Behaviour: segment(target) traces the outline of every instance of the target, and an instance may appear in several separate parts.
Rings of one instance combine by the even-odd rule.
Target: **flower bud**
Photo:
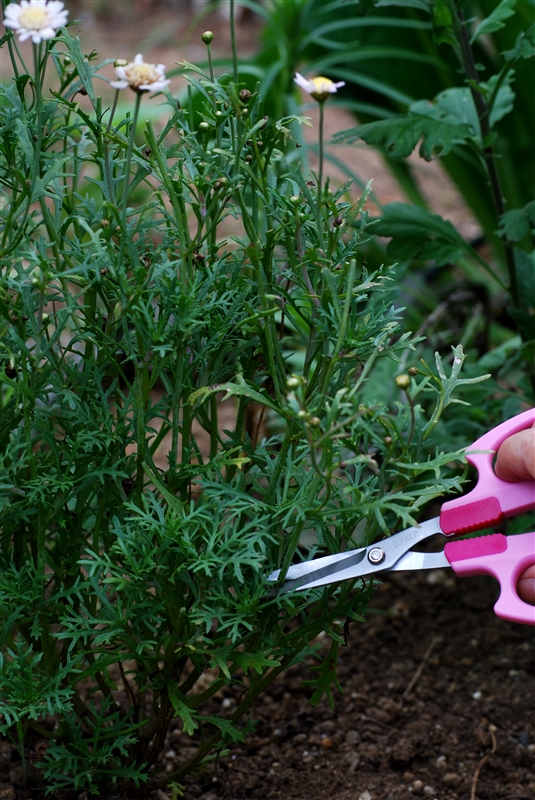
[[[287,388],[290,389],[295,389],[299,387],[301,382],[297,376],[292,376],[287,379],[286,384]]]
[[[337,217],[333,220],[333,224],[332,222],[333,227],[338,227],[342,225],[343,223],[343,219],[339,217]]]
[[[43,313],[41,318],[42,322],[43,325],[47,325],[49,323],[50,319],[50,315],[46,313]]]
[[[410,367],[408,370],[408,374],[413,377],[419,374],[419,371],[417,367]]]
[[[199,125],[199,129],[202,133],[206,133],[210,130],[210,126],[208,122],[204,121],[202,121]]]
[[[400,389],[405,390],[409,388],[411,384],[411,380],[409,374],[400,374],[395,379],[396,386]]]
[[[391,446],[393,442],[393,438],[390,436],[385,436],[383,442],[384,440],[385,445],[390,446]]]
[[[239,99],[244,103],[250,102],[249,101],[251,97],[251,92],[247,89],[244,88],[239,91]]]
[[[123,59],[118,59],[114,61],[114,67],[123,67],[127,66],[129,62],[127,60]]]
[[[202,33],[201,38],[204,44],[209,45],[211,44],[214,38],[214,35],[212,31],[206,31]]]
[[[308,424],[312,427],[318,427],[321,423],[321,422],[320,418],[316,416],[312,416],[308,421]]]

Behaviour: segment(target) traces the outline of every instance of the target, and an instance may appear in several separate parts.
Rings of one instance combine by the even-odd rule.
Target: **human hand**
[[[500,447],[498,453],[495,467],[495,471],[498,477],[505,481],[519,481],[535,479],[535,424],[530,428],[515,434],[506,439]],[[525,602],[535,605],[535,563],[521,573],[517,586],[519,597]]]

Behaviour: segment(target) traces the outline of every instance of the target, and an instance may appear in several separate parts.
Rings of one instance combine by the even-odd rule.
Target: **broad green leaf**
[[[518,35],[514,46],[511,50],[505,51],[502,54],[506,61],[515,61],[519,59],[526,59],[535,56],[535,22],[527,30],[522,32]]]
[[[458,43],[454,32],[453,19],[451,11],[448,5],[441,0],[436,1],[438,2],[433,2],[432,7],[433,33],[435,42],[439,44],[443,43],[451,46],[455,49],[458,49]]]
[[[509,241],[517,242],[522,240],[531,230],[535,231],[535,199],[521,209],[512,209],[501,216],[499,226],[499,232],[501,236],[505,236]]]
[[[518,292],[523,306],[528,309],[535,310],[535,250],[528,253],[516,247],[514,251],[515,260],[516,274],[518,286]],[[535,315],[531,320],[531,327],[535,326]],[[529,338],[535,338],[533,335]]]
[[[340,133],[333,137],[334,143],[352,143],[360,138],[368,144],[379,144],[383,146],[387,154],[393,158],[402,157],[407,158],[413,151],[420,139],[423,139],[419,152],[424,159],[430,161],[437,155],[437,148],[440,155],[447,155],[458,140],[463,140],[474,135],[472,130],[465,125],[454,125],[426,116],[409,115],[367,124]]]
[[[469,87],[453,87],[438,94],[431,102],[424,100],[413,103],[410,108],[411,114],[428,116],[452,126],[468,126],[473,137],[479,134],[479,120]]]
[[[401,203],[391,203],[384,206],[381,220],[375,225],[375,231],[379,236],[392,237],[387,249],[392,258],[401,260],[412,258],[423,260],[435,260],[438,265],[455,262],[463,253],[470,252],[471,248],[460,235],[450,222],[419,207]]]
[[[511,359],[511,356],[515,354],[523,344],[520,336],[515,336],[498,346],[484,354],[478,361],[478,368],[495,371],[500,368]]]
[[[502,82],[494,98],[495,88],[499,79],[499,75],[492,76],[487,83],[482,83],[481,86],[488,94],[489,100],[493,105],[489,108],[489,123],[491,128],[501,119],[513,110],[515,98],[515,94],[511,87],[511,84],[515,77],[515,73],[513,69],[509,69]]]
[[[503,28],[507,19],[515,14],[514,7],[516,4],[516,0],[501,0],[498,6],[492,11],[490,15],[480,22],[470,40],[471,45],[479,36],[485,34],[491,34]]]
[[[516,308],[511,306],[507,308],[510,316],[516,321],[524,339],[529,342],[535,341],[535,315],[521,308]]]

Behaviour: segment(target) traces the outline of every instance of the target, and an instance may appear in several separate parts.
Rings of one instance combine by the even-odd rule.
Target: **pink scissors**
[[[392,571],[431,569],[450,567],[461,577],[485,574],[496,578],[502,590],[494,608],[496,615],[506,620],[535,626],[535,607],[523,601],[518,594],[517,583],[524,570],[535,563],[535,532],[506,536],[500,533],[447,542],[442,552],[428,553],[413,551],[412,547],[430,537],[441,534],[447,537],[471,532],[496,525],[506,518],[535,508],[535,480],[512,483],[501,481],[493,471],[493,458],[501,443],[511,435],[532,426],[535,421],[535,409],[531,409],[499,425],[477,440],[468,450],[467,461],[477,468],[479,476],[477,486],[467,494],[443,504],[440,516],[395,534],[379,543],[338,554],[321,557],[290,566],[279,588],[282,592],[310,589],[331,583]],[[268,580],[277,581],[282,571],[278,570],[269,575]]]

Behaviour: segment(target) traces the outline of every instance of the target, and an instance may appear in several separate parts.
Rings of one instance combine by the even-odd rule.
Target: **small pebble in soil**
[[[472,694],[472,698],[475,700],[477,700],[481,699],[482,695],[482,693],[479,689]]]
[[[423,782],[422,781],[418,779],[414,781],[412,785],[411,790],[414,794],[421,794],[423,790],[424,786]]]
[[[436,794],[436,790],[432,787],[428,785],[426,785],[423,790],[424,794],[425,795],[431,797],[435,796]]]
[[[368,790],[366,790],[360,794],[358,800],[373,800],[372,796]]]
[[[435,763],[436,763],[437,768],[442,769],[446,767],[446,756],[442,755],[441,755],[439,756],[438,756]]]
[[[345,737],[345,744],[352,746],[358,744],[361,740],[361,736],[359,732],[355,730],[349,730]]]
[[[449,772],[442,777],[442,782],[448,786],[450,786],[454,788],[460,784],[462,779],[457,773]]]

